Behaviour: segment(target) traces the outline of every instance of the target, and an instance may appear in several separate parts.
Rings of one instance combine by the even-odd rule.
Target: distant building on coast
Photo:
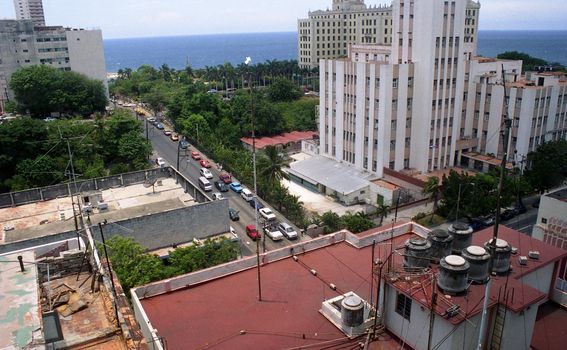
[[[67,28],[60,26],[36,26],[32,20],[0,20],[0,51],[2,55],[0,62],[0,99],[5,101],[13,99],[13,95],[9,88],[9,84],[12,74],[21,68],[39,64],[52,66],[61,70],[79,72],[92,79],[101,80],[106,86],[106,68],[101,29],[88,30]]]
[[[40,26],[44,26],[46,25],[43,7],[42,0],[14,0],[14,4],[16,16],[17,20],[32,20],[35,25]]]

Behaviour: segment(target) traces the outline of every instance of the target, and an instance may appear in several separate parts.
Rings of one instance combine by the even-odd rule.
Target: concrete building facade
[[[57,26],[36,26],[32,20],[0,20],[0,99],[5,100],[13,99],[13,95],[9,88],[9,82],[13,73],[20,68],[41,64],[49,65],[62,70],[73,71],[83,74],[92,79],[101,80],[107,87],[106,76],[106,69],[101,30],[92,30],[74,29]]]
[[[42,0],[14,0],[14,6],[16,14],[16,18],[19,20],[32,20],[35,25],[40,26],[44,26],[46,25],[43,7]]]
[[[309,12],[307,19],[298,19],[298,64],[304,68],[316,68],[320,59],[332,59],[340,57],[346,57],[349,44],[390,44],[392,40],[392,10],[390,6],[382,6],[368,7],[363,0],[333,0],[332,9]]]
[[[476,57],[476,38],[480,4],[474,1],[398,0],[392,3],[393,32],[391,45],[353,45],[349,50],[347,59],[320,59],[321,96],[319,110],[320,154],[348,164],[360,170],[371,172],[381,177],[385,167],[397,171],[410,170],[425,173],[454,166],[463,166],[485,171],[494,164],[475,158],[475,154],[484,154],[496,159],[503,155],[502,117],[513,118],[510,148],[520,158],[532,151],[542,142],[566,138],[567,79],[565,74],[551,72],[529,73],[522,77],[522,61],[504,61]]]

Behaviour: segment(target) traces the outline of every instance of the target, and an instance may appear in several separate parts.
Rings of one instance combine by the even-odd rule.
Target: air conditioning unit
[[[535,260],[539,259],[540,255],[540,252],[538,251],[529,251],[528,255],[530,259],[537,259]]]
[[[522,265],[527,265],[528,261],[528,258],[525,256],[520,256],[519,259],[519,264]]]

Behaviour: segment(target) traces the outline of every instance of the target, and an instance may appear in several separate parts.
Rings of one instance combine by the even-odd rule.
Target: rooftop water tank
[[[461,254],[461,251],[471,245],[472,240],[472,236],[473,230],[468,224],[460,222],[456,222],[450,225],[448,229],[449,233],[453,235],[454,241],[453,239],[452,250],[453,254]]]
[[[364,304],[361,298],[355,295],[351,295],[344,298],[341,302],[341,317],[343,325],[349,327],[358,327],[363,323],[364,319]]]
[[[446,230],[437,229],[430,232],[428,236],[428,239],[431,243],[430,257],[434,263],[439,263],[440,259],[451,254],[452,249],[453,236],[448,233]]]
[[[430,255],[431,243],[425,239],[420,237],[414,237],[405,242],[405,247],[406,249],[404,259],[404,266],[407,268],[425,268],[429,267],[430,260]]]
[[[485,248],[478,246],[470,246],[462,251],[462,257],[469,262],[470,266],[469,273],[469,279],[476,283],[482,284],[488,281],[489,273],[489,266],[490,256]]]
[[[492,271],[498,274],[505,274],[509,271],[510,267],[511,252],[512,250],[511,246],[509,245],[507,241],[500,239],[496,239],[496,245],[494,255]],[[485,248],[490,254],[490,246],[492,243],[493,239],[492,239],[485,243]]]
[[[456,255],[450,255],[440,260],[438,285],[445,293],[452,294],[458,294],[466,291],[468,284],[468,273],[470,265],[463,257]]]

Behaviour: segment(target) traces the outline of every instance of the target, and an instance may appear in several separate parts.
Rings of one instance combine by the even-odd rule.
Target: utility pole
[[[120,321],[118,315],[118,306],[116,302],[117,295],[112,272],[111,266],[109,260],[106,243],[105,244],[105,239],[102,227],[102,223],[98,224],[100,232],[103,245],[103,247],[106,259],[110,281],[112,286],[114,299],[114,305],[116,321],[119,328],[120,328]]]
[[[253,172],[254,192],[253,199],[254,203],[254,207],[255,227],[257,231],[257,235],[261,233],[258,226],[257,191],[257,183],[256,160],[256,151],[255,132],[256,118],[254,108],[254,103],[253,88],[251,80],[251,73],[249,70],[248,75],[248,80],[251,103],[252,136],[253,156]],[[264,239],[263,240],[263,245],[265,253],[265,233],[262,233],[261,238],[257,238],[256,242],[257,254],[257,267],[258,281],[259,297],[259,301],[262,301],[261,290],[261,281],[259,249],[259,239]],[[251,62],[251,58],[247,56],[245,63],[248,66]]]
[[[435,308],[437,303],[437,299],[436,280],[435,275],[433,275],[432,286],[432,295],[431,306],[430,319],[429,330],[428,341],[428,345],[427,349],[430,350],[432,349],[432,341],[433,331],[435,316]]]
[[[488,315],[488,309],[492,280],[491,276],[493,267],[496,247],[496,242],[498,238],[498,232],[500,221],[501,199],[509,149],[509,144],[510,132],[512,125],[512,120],[508,118],[508,106],[506,102],[506,84],[504,68],[502,64],[502,73],[504,93],[503,113],[504,117],[504,129],[502,133],[503,137],[503,149],[504,151],[500,168],[500,176],[498,185],[497,204],[495,219],[495,223],[493,229],[493,237],[490,243],[489,248],[490,257],[489,264],[489,279],[486,285],[483,305],[483,309],[480,327],[479,338],[477,349],[482,350],[486,331]]]

